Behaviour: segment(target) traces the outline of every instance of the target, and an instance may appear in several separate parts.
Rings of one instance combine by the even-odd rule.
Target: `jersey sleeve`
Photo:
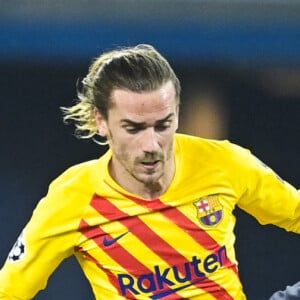
[[[296,233],[300,233],[300,191],[284,180],[279,177],[273,170],[258,159],[247,150],[234,145],[233,163],[234,167],[233,172],[233,184],[238,192],[238,200],[237,205],[244,210],[255,217],[261,224],[272,224]]]
[[[285,290],[276,292],[273,294],[269,300],[295,300],[300,299],[300,281],[295,284],[291,286],[287,286]]]
[[[62,261],[73,253],[74,245],[77,238],[77,231],[74,229],[75,219],[78,224],[78,208],[69,207],[70,203],[69,196],[65,189],[59,184],[50,188],[46,197],[42,199],[35,209],[31,218],[13,247],[3,267],[0,272],[0,299],[18,299],[20,300],[31,299],[41,290],[45,288],[49,277]]]

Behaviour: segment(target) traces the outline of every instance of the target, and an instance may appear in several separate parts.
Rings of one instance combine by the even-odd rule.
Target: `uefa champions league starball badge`
[[[22,232],[15,243],[8,256],[8,260],[11,262],[15,262],[19,261],[24,257],[26,252],[26,248],[25,243],[24,236],[23,232]]]

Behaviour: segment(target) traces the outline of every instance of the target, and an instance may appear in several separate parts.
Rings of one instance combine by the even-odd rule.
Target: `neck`
[[[142,185],[140,190],[137,194],[143,198],[144,199],[150,200],[158,198],[165,193],[168,188],[170,184],[166,185],[163,185],[158,182],[155,183],[147,184]]]
[[[167,170],[165,170],[162,176],[158,180],[154,181],[148,181],[148,182],[140,180],[136,178],[125,169],[120,167],[119,163],[110,162],[110,166],[109,168],[111,177],[121,186],[129,192],[139,196],[144,199],[151,200],[158,198],[166,192],[170,185],[173,179],[175,172],[175,163],[173,158],[168,166]]]

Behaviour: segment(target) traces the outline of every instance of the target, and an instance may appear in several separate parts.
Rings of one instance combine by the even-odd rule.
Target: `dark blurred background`
[[[180,131],[218,139],[227,139],[246,147],[293,185],[300,187],[299,161],[300,145],[299,137],[300,85],[300,1],[282,0],[232,1],[154,0],[111,0],[7,1],[0,0],[0,44],[1,146],[0,247],[0,261],[1,265],[40,198],[46,193],[49,182],[71,165],[100,156],[103,150],[92,142],[77,140],[73,135],[73,128],[63,124],[59,107],[71,105],[76,97],[76,80],[85,76],[91,60],[102,52],[118,46],[127,46],[143,43],[152,44],[169,59],[182,82],[183,87]],[[271,226],[262,226],[252,217],[237,209],[236,245],[241,277],[249,300],[267,299],[275,291],[300,279],[299,236]],[[63,263],[50,279],[47,290],[40,292],[36,298],[41,300],[62,299],[93,299],[90,288],[75,260],[71,258]]]

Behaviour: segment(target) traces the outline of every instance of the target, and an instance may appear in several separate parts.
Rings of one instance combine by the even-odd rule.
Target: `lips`
[[[145,161],[147,162],[143,161],[142,164],[147,165],[153,165],[157,163],[158,162],[160,161],[158,160],[154,160],[156,161]]]
[[[141,163],[144,167],[149,168],[153,168],[157,166],[160,162],[160,160],[156,160],[154,161],[142,161]]]

